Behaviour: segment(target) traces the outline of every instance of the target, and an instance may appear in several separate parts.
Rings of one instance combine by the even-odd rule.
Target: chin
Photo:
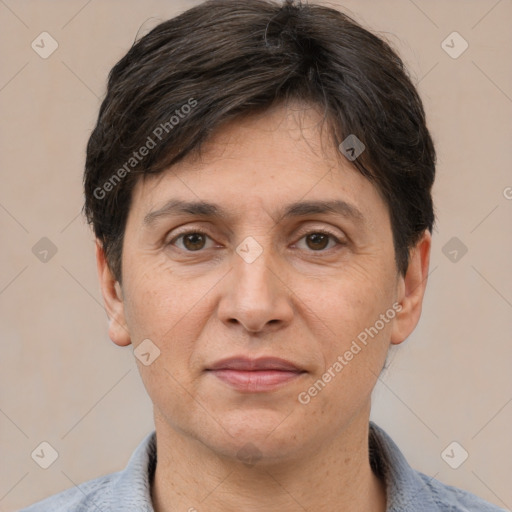
[[[290,411],[283,412],[279,411],[258,409],[250,411],[233,411],[222,419],[221,423],[222,427],[216,424],[216,435],[210,435],[204,436],[202,442],[215,452],[231,459],[237,459],[241,462],[255,460],[263,464],[273,464],[283,459],[292,458],[304,448],[296,435],[297,427],[291,420]]]

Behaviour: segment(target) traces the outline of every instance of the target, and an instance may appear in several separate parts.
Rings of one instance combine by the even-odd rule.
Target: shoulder
[[[44,499],[21,510],[18,512],[63,512],[71,510],[75,512],[80,512],[106,510],[110,500],[112,482],[119,473],[114,473],[93,479]]]
[[[370,454],[370,461],[375,472],[384,479],[388,498],[387,512],[400,512],[412,510],[416,512],[506,512],[505,510],[489,503],[475,495],[467,491],[445,484],[438,480],[414,469],[410,466],[399,448],[387,433],[375,423],[370,422],[370,436],[369,440]]]
[[[490,503],[471,493],[456,487],[445,484],[436,479],[419,472],[417,472],[432,496],[433,500],[439,508],[440,511],[447,512],[506,512],[506,510]]]
[[[132,454],[124,470],[98,477],[49,497],[23,509],[18,512],[82,512],[115,511],[123,512],[127,510],[149,512],[153,511],[150,492],[151,482],[156,465],[156,434],[154,430],[145,437]]]

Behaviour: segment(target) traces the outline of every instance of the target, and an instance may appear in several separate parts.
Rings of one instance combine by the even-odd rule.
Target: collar
[[[370,462],[375,472],[384,479],[387,495],[387,503],[386,512],[402,512],[407,510],[437,512],[440,508],[433,498],[432,493],[422,476],[410,466],[401,451],[388,434],[376,424],[370,421],[369,434],[369,440]]]
[[[408,510],[435,512],[439,510],[438,506],[434,501],[425,481],[418,472],[412,469],[398,447],[384,430],[370,420],[369,427],[369,442],[370,462],[374,471],[384,480],[387,494],[387,512],[401,512]],[[110,500],[112,512],[122,512],[135,509],[146,512],[154,512],[151,499],[151,487],[157,462],[156,445],[156,430],[145,437],[133,453],[125,469],[117,474],[117,478],[112,483]]]

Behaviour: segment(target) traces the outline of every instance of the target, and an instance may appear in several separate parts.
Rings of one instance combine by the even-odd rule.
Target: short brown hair
[[[160,172],[199,149],[202,143],[225,121],[295,99],[318,106],[325,113],[333,143],[338,145],[351,135],[363,142],[365,149],[352,163],[365,177],[373,182],[389,207],[397,267],[402,274],[407,270],[409,251],[427,228],[431,232],[435,218],[431,195],[435,172],[435,150],[426,123],[422,102],[400,58],[384,40],[365,29],[348,16],[332,8],[290,0],[282,4],[268,0],[209,0],[157,26],[135,43],[110,72],[106,96],[101,105],[97,122],[88,142],[84,178],[85,198],[84,211],[104,249],[110,269],[120,283],[123,238],[133,189],[139,177]]]

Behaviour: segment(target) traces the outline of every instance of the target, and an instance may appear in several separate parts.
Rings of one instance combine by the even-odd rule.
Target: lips
[[[250,371],[261,371],[270,370],[296,372],[304,371],[294,364],[284,359],[272,357],[264,357],[256,359],[252,359],[243,357],[235,357],[221,360],[213,364],[208,370],[227,370]]]
[[[267,392],[283,386],[298,378],[307,372],[292,362],[280,358],[270,357],[264,357],[256,359],[252,359],[244,357],[235,357],[221,360],[208,367],[207,371],[226,384],[240,392],[252,393],[257,392]]]

